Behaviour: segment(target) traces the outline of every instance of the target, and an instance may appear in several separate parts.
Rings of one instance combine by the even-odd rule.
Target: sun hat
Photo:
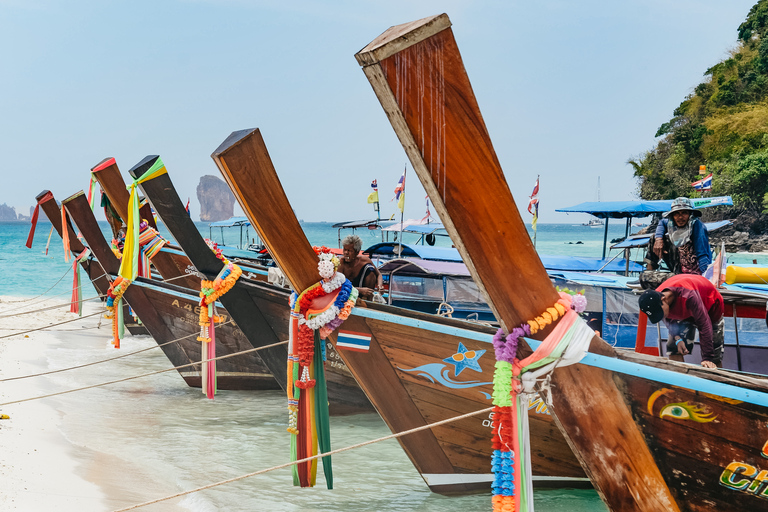
[[[662,216],[666,218],[671,214],[677,211],[690,211],[691,215],[695,217],[699,217],[702,215],[701,211],[695,209],[690,199],[685,197],[679,197],[672,201],[671,207],[669,211],[662,214]]]
[[[638,303],[640,310],[648,316],[651,323],[658,323],[664,316],[662,305],[662,294],[655,290],[646,290],[640,295]]]

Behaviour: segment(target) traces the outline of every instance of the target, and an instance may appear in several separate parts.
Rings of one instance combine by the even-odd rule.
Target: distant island
[[[14,207],[9,206],[6,203],[0,204],[0,221],[29,221],[31,217],[31,213],[32,209],[30,211],[30,215],[28,216],[21,214],[22,213],[17,214]]]
[[[737,235],[738,239],[760,239],[754,250],[766,250],[768,240],[760,235],[768,233],[768,0],[760,0],[750,10],[745,20],[738,28],[738,46],[730,51],[729,57],[704,71],[704,79],[673,112],[673,117],[659,127],[655,137],[662,137],[654,148],[627,162],[634,167],[634,175],[640,179],[639,194],[643,200],[669,199],[681,196],[693,197],[731,195],[735,206],[728,208],[711,208],[704,212],[704,220],[735,219],[734,226],[723,230],[722,237]],[[712,173],[711,191],[697,192],[691,184]],[[734,244],[743,250],[745,243]]]
[[[225,220],[231,218],[234,214],[235,197],[225,182],[217,176],[207,175],[200,178],[196,191],[198,200],[200,204],[200,220],[207,222],[215,222]]]

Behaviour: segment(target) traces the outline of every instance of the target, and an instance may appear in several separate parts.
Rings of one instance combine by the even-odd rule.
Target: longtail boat
[[[200,330],[198,322],[199,297],[188,289],[159,281],[139,277],[126,289],[124,297],[139,316],[149,332],[164,352],[174,367],[201,361],[201,342],[196,340]],[[217,361],[217,385],[219,389],[279,389],[277,383],[255,352],[231,357]],[[105,239],[82,191],[62,201],[63,206],[80,229],[89,247],[106,273],[114,279],[119,272],[120,262]],[[237,353],[253,348],[222,307],[220,314],[223,320],[217,340],[217,356]],[[181,368],[177,371],[190,387],[202,387],[201,364],[190,367]]]
[[[551,382],[552,411],[560,428],[607,506],[614,511],[739,510],[768,510],[765,491],[768,479],[768,385],[765,379],[687,365],[633,353],[620,353],[595,335],[581,364],[554,369]],[[534,319],[559,299],[531,243],[494,150],[447,18],[444,14],[389,28],[356,55],[423,185],[479,287],[483,290],[506,333]],[[551,326],[529,338],[519,338],[521,357],[530,354],[529,344],[553,331]]]
[[[392,432],[401,432],[437,421],[480,410],[489,406],[494,362],[489,353],[494,329],[484,325],[358,300],[358,305],[341,327],[338,336],[331,336],[327,345],[329,366],[343,360]],[[294,289],[301,290],[317,282],[317,258],[292,210],[258,129],[235,132],[214,152],[213,157],[245,213]],[[432,491],[447,494],[488,491],[490,487],[490,418],[486,416],[466,419],[403,437],[398,440]],[[543,403],[536,401],[530,407],[534,453],[532,463],[538,485],[583,486],[587,482],[577,460],[555,426]]]
[[[125,222],[128,217],[129,193],[120,172],[115,159],[110,157],[103,160],[91,169],[92,175],[97,181],[108,198],[112,206],[122,221]],[[190,267],[190,263],[184,254],[169,244],[165,244],[170,250],[165,250],[165,245],[152,259],[152,263],[164,280],[171,281],[175,284],[199,291],[200,287],[200,279]],[[146,221],[152,229],[157,229],[157,224],[149,204],[145,203],[140,206],[140,213],[141,219]]]
[[[220,297],[221,302],[254,347],[272,345],[288,339],[289,317],[288,303],[291,290],[264,282],[264,275],[253,272],[246,272],[244,267],[243,275],[227,293]],[[211,251],[187,213],[167,172],[154,178],[143,181],[139,186],[160,218],[200,273],[212,280],[220,273],[224,265]],[[328,368],[327,377],[331,414],[348,414],[371,410],[371,405],[340,358],[336,364]],[[287,346],[283,344],[266,349],[259,352],[265,363],[282,387],[286,384]],[[134,180],[141,177],[160,157],[148,156],[129,171]]]
[[[92,257],[80,259],[79,263],[103,301],[105,300],[110,286],[109,278]],[[44,190],[35,197],[38,204],[48,218],[56,232],[63,238],[63,233],[61,209],[50,190]],[[125,303],[124,308],[125,327],[133,335],[144,335],[148,334],[146,327],[134,320],[129,310],[129,306]],[[77,236],[68,218],[67,217],[66,226],[71,251],[76,258],[85,251],[85,247]]]

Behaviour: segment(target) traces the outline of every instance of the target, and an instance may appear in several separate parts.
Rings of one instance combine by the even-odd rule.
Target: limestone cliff
[[[200,220],[207,222],[214,222],[228,219],[233,216],[234,210],[235,198],[229,188],[223,180],[215,176],[207,175],[201,178],[196,190],[197,197],[200,204]]]
[[[4,203],[0,205],[0,221],[7,221],[18,220],[18,218],[14,207],[10,207]]]

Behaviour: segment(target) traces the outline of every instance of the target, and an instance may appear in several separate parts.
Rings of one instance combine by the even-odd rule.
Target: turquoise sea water
[[[287,422],[282,393],[230,392],[220,394],[213,403],[201,399],[199,391],[188,388],[174,372],[129,384],[111,391],[102,390],[91,393],[74,393],[61,399],[75,415],[68,415],[61,428],[68,440],[126,460],[139,461],[147,471],[161,471],[157,478],[180,491],[286,462],[286,449],[281,443]],[[415,510],[449,512],[491,510],[490,494],[449,498],[430,493],[396,441],[390,441],[334,457],[335,491],[292,489],[286,470],[186,498],[181,505],[188,510],[279,510],[402,511]],[[44,252],[51,224],[40,222],[31,251],[25,247],[29,223],[0,223],[0,296],[30,297],[40,295],[68,300],[72,287],[72,263],[64,262],[61,240],[54,232],[47,256]],[[539,224],[536,243],[541,253],[556,255],[600,256],[604,230],[569,224]],[[332,419],[333,444],[336,448],[385,436],[390,431],[375,413]],[[606,510],[595,491],[573,490],[535,491],[536,509],[544,512],[599,511]],[[49,366],[64,367],[103,357],[104,343],[84,340],[82,345],[61,347],[47,357]],[[153,424],[164,425],[160,433],[147,430],[147,421],[122,423],[121,442],[99,441],[99,424],[131,414],[141,410]],[[219,472],[191,469],[187,449],[207,444],[213,432],[217,445]],[[160,351],[151,351],[144,359],[109,368],[109,380],[168,366]],[[303,223],[303,227],[311,243],[336,247],[338,234],[329,223]],[[47,386],[78,387],[80,377],[65,374],[50,381]],[[608,240],[624,235],[624,226],[609,226]],[[366,245],[381,241],[378,234],[359,232]],[[125,343],[152,346],[151,342],[139,338]],[[197,223],[202,234],[207,237],[210,231],[205,223]],[[84,287],[83,297],[95,296],[94,288]],[[415,237],[406,234],[405,242],[415,242]],[[91,376],[89,382],[107,380]]]

